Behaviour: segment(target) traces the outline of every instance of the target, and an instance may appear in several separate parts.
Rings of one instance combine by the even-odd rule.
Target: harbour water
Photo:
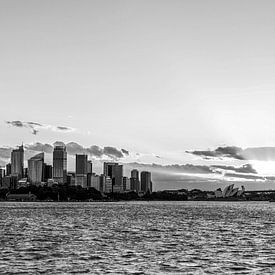
[[[62,203],[40,202],[30,203],[0,202],[0,274],[41,274],[85,274],[168,274],[275,274],[275,248],[274,243],[275,229],[275,203],[263,202],[176,202],[162,202]]]

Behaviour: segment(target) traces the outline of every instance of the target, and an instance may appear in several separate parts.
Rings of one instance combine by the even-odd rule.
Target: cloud
[[[266,178],[264,177],[253,175],[236,174],[234,174],[236,173],[226,173],[224,176],[232,178],[238,178],[250,180],[266,180]]]
[[[121,152],[125,155],[129,155],[129,151],[125,150],[126,149],[121,149]]]
[[[98,157],[102,157],[103,155],[103,149],[96,145],[94,145],[90,146],[90,147],[86,149],[88,154],[92,156]]]
[[[120,159],[124,157],[124,155],[130,154],[128,150],[122,149],[120,150],[114,147],[110,146],[103,147],[103,148],[96,145],[92,145],[92,146],[86,148],[83,146],[75,142],[70,142],[66,144],[65,143],[60,141],[56,141],[53,145],[40,143],[39,142],[32,144],[26,144],[25,147],[26,149],[36,151],[41,151],[47,153],[52,153],[54,145],[55,146],[66,146],[67,153],[70,155],[81,154],[86,154],[92,157],[101,158],[107,157],[113,159]]]
[[[46,129],[53,131],[70,132],[76,130],[73,128],[64,126],[60,126],[46,125],[35,122],[28,121],[28,122],[21,121],[17,120],[13,121],[6,121],[6,125],[7,124],[13,127],[24,128],[26,128],[30,130],[33,135],[37,135],[40,129]]]
[[[73,128],[62,126],[58,126],[57,125],[56,130],[61,131],[70,132],[74,130]]]
[[[228,170],[233,171],[239,173],[246,173],[257,174],[257,171],[253,168],[251,164],[246,164],[240,167],[229,166],[221,165],[213,165],[210,167],[224,170]]]
[[[17,127],[25,127],[24,124],[20,121],[6,121],[6,123],[12,126]]]
[[[28,150],[43,152],[48,153],[52,153],[53,151],[53,146],[49,144],[45,143],[46,144],[39,143],[41,142],[35,142],[37,143],[30,144],[26,144],[25,147]]]
[[[171,165],[167,165],[151,164],[147,164],[139,163],[133,162],[135,163],[128,163],[128,165],[138,168],[152,170],[167,171],[175,173],[183,173],[202,174],[212,174],[216,172],[212,170],[210,166],[198,165],[189,164],[181,165],[175,164]]]
[[[224,157],[228,158],[232,158],[240,160],[244,160],[245,159],[243,155],[242,157],[242,148],[237,147],[233,146],[228,146],[224,147],[218,147],[218,148],[214,150],[198,151],[185,151],[188,153],[192,153],[190,154],[197,155],[202,157],[211,158],[224,158]]]
[[[1,147],[0,150],[0,158],[7,159],[9,159],[11,155],[12,148],[8,147],[9,148],[5,147]]]
[[[122,151],[119,150],[114,147],[108,146],[106,147],[104,147],[103,150],[103,154],[110,157],[118,158],[122,158],[123,156],[123,155]]]
[[[77,143],[73,142],[70,142],[66,144],[66,149],[69,155],[70,153],[70,155],[81,154],[86,153],[86,148],[85,150],[83,146],[82,146]]]
[[[275,147],[252,147],[244,149],[243,149],[239,147],[231,146],[227,146],[225,147],[218,147],[218,148],[214,150],[194,151],[185,151],[188,153],[199,156],[205,159],[222,158],[231,158],[239,160],[248,160],[269,161],[275,161]]]

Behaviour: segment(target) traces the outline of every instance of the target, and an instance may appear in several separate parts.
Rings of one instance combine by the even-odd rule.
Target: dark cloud
[[[57,126],[57,128],[56,126],[57,130],[64,131],[72,131],[73,129],[69,127],[61,126]]]
[[[112,158],[121,158],[123,157],[123,153],[119,150],[114,147],[108,146],[103,148],[104,155],[108,156]]]
[[[121,149],[121,152],[125,155],[129,155],[129,151],[125,150],[126,149]]]
[[[39,143],[41,142],[37,142],[33,144],[26,144],[25,147],[28,151],[29,150],[43,152],[48,153],[52,153],[53,151],[53,146],[49,144],[45,143],[46,144]]]
[[[81,154],[86,153],[86,151],[83,146],[79,145],[80,144],[73,142],[71,142],[66,144],[66,149],[69,155],[70,153],[70,155]]]
[[[270,161],[275,161],[275,147],[254,147],[243,149],[239,147],[232,146],[229,146],[225,147],[218,147],[218,148],[214,150],[196,151],[185,151],[188,153],[199,156],[205,159],[220,158],[231,158],[239,160],[249,160]]]
[[[190,154],[197,155],[202,157],[211,158],[224,158],[224,157],[228,158],[232,158],[240,160],[245,160],[245,158],[242,154],[243,149],[238,147],[232,146],[227,146],[225,147],[218,147],[218,148],[214,150],[198,151],[185,151],[188,153],[192,153]]]
[[[98,157],[102,157],[103,155],[103,149],[96,145],[92,145],[94,146],[89,146],[91,147],[87,148],[87,153],[92,156]]]
[[[32,134],[37,135],[37,133],[40,131],[37,129],[46,129],[54,131],[61,131],[66,132],[75,130],[74,129],[69,127],[61,126],[44,125],[36,122],[29,121],[27,122],[21,121],[15,120],[17,121],[6,121],[6,125],[7,124],[14,127],[27,128],[31,131]]]
[[[6,121],[7,124],[13,126],[13,127],[17,127],[22,128],[22,127],[30,129],[31,133],[35,135],[38,133],[38,129],[37,131],[36,127],[41,127],[42,125],[38,123],[34,122],[30,122],[16,121]]]
[[[36,126],[44,126],[42,124],[35,122],[25,122],[29,125]]]
[[[25,127],[23,122],[19,121],[6,121],[6,123],[12,126],[17,127]]]
[[[215,172],[210,168],[212,167],[201,165],[194,165],[190,164],[180,165],[176,164],[172,165],[166,165],[152,164],[132,163],[127,164],[130,165],[134,167],[139,168],[151,170],[155,170],[164,171],[168,172],[168,171],[176,173],[183,173],[202,174],[211,174]]]
[[[93,145],[87,148],[86,148],[79,144],[75,142],[70,142],[66,144],[65,143],[60,141],[56,141],[53,145],[40,143],[38,142],[33,144],[29,144],[25,145],[25,148],[29,150],[45,152],[46,153],[52,153],[53,151],[53,147],[56,146],[66,146],[67,153],[70,155],[81,154],[85,154],[98,158],[108,157],[114,159],[116,159],[123,158],[127,151],[127,155],[130,152],[124,149],[120,150],[114,147],[108,146],[102,148],[96,145]]]
[[[240,167],[229,166],[219,165],[212,165],[211,167],[220,169],[234,171],[238,173],[246,173],[257,174],[257,171],[253,168],[251,164],[246,164]]]

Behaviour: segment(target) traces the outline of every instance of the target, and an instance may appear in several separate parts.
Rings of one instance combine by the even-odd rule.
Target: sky
[[[173,1],[149,0],[73,1],[69,0],[41,1],[0,0],[0,94],[1,98],[0,119],[0,146],[13,147],[21,143],[30,144],[38,142],[52,144],[58,140],[68,143],[73,141],[87,148],[92,145],[122,148],[133,153],[122,161],[168,164],[210,165],[217,163],[240,166],[250,163],[261,173],[275,174],[275,158],[258,159],[212,158],[185,152],[194,151],[214,150],[219,147],[234,146],[242,148],[267,147],[272,149],[275,145],[275,109],[273,103],[275,99],[275,34],[274,0],[261,0],[223,1],[217,0]]]

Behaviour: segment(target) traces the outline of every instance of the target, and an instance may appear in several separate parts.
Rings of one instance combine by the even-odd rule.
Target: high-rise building
[[[137,169],[133,169],[131,172],[130,185],[131,185],[130,188],[131,190],[137,192],[137,194],[140,190],[139,172]]]
[[[151,173],[146,171],[142,171],[141,174],[141,190],[143,193],[147,193],[147,192],[151,193],[152,191],[152,190]]]
[[[52,175],[53,171],[52,173],[53,168],[52,165],[49,165],[44,163],[44,174],[43,172],[44,176],[44,180],[47,181],[48,179],[52,179]]]
[[[31,184],[39,185],[43,180],[44,182],[44,174],[43,176],[44,168],[44,153],[40,153],[28,160],[28,177]]]
[[[137,169],[133,169],[131,172],[131,178],[135,178],[135,179],[139,180],[139,171]]]
[[[10,176],[11,174],[11,163],[7,163],[9,164],[6,164],[6,176]]]
[[[19,180],[20,179],[23,177],[24,171],[23,172],[24,166],[24,152],[23,145],[21,146],[18,147],[20,148],[12,150],[11,155],[11,174],[12,176],[16,176]]]
[[[117,165],[118,165],[118,163],[110,162],[104,162],[103,170],[103,174],[107,177],[113,178],[114,173],[114,169],[113,167]]]
[[[88,164],[87,155],[83,154],[82,155],[78,154],[76,154],[76,169],[75,180],[75,184],[78,185],[82,186],[83,188],[87,188],[87,176]]]
[[[88,174],[92,174],[92,162],[89,160],[88,159],[87,166],[87,172]]]
[[[105,176],[111,178],[112,180],[112,184],[115,186],[115,190],[119,190],[119,189],[123,190],[123,166],[118,164],[118,163],[109,162],[105,162],[103,172]]]
[[[53,180],[61,184],[65,184],[67,180],[67,156],[66,147],[62,145],[58,145],[54,147],[53,156]]]
[[[93,174],[91,176],[91,185],[90,187],[94,188],[99,191],[100,191],[100,176]]]
[[[123,177],[123,191],[127,191],[125,192],[131,191],[131,182],[129,178],[127,177]]]

